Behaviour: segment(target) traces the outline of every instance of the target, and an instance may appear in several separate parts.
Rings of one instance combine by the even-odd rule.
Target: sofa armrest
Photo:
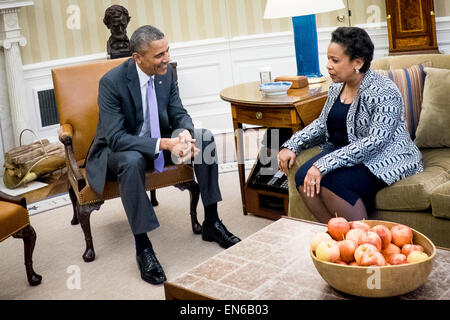
[[[432,213],[433,216],[441,218],[450,219],[450,181],[446,181],[448,182],[444,183],[432,190],[430,200],[431,201]]]

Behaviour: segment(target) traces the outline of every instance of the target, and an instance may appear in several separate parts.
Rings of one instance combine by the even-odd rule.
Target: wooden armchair
[[[66,162],[69,184],[69,193],[73,206],[74,213],[71,223],[73,225],[80,223],[85,236],[86,248],[82,258],[87,262],[94,261],[95,255],[90,226],[90,215],[93,210],[98,210],[105,200],[112,199],[119,196],[118,183],[111,181],[106,182],[103,195],[99,196],[89,186],[83,166],[88,150],[96,132],[99,110],[97,101],[99,81],[106,72],[122,63],[126,59],[115,59],[106,61],[52,69],[52,75],[61,128],[59,134],[59,139],[65,145]],[[201,226],[198,222],[196,210],[199,198],[199,188],[194,179],[193,167],[183,164],[167,166],[162,173],[153,170],[146,172],[146,184],[147,190],[152,190],[173,185],[179,188],[188,189],[190,193],[190,213],[193,232],[197,234],[201,233]],[[157,205],[156,198],[152,192],[152,204]]]
[[[0,242],[11,236],[15,238],[22,238],[24,243],[25,264],[28,281],[31,286],[35,286],[41,283],[42,277],[34,272],[32,264],[32,255],[34,250],[36,239],[36,232],[30,224],[25,198],[13,197],[0,192]]]

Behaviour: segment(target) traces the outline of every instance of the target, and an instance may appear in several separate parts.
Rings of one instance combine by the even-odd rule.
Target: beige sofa
[[[450,247],[450,147],[448,140],[443,142],[442,135],[447,137],[450,129],[450,92],[450,86],[448,82],[450,78],[450,70],[425,69],[427,76],[424,87],[418,87],[414,90],[421,90],[424,102],[416,132],[417,136],[415,143],[419,146],[423,156],[424,169],[422,173],[403,179],[386,188],[380,190],[376,196],[376,212],[369,215],[369,219],[387,220],[406,224],[428,236],[436,245]],[[396,70],[408,67],[430,61],[433,68],[450,69],[450,55],[427,54],[429,55],[410,55],[386,57],[372,63],[371,69]],[[289,216],[310,220],[315,220],[303,202],[295,187],[295,173],[302,164],[319,152],[318,147],[300,152],[294,166],[290,169],[288,178],[289,188]],[[429,99],[433,100],[436,96],[443,96],[436,106],[442,111],[438,113],[430,112]],[[416,94],[420,92],[411,92]]]

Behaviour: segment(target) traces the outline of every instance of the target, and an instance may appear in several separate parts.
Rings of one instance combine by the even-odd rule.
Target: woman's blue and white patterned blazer
[[[342,90],[343,83],[332,83],[329,88],[328,97],[324,107],[319,117],[303,129],[297,132],[281,146],[291,150],[297,154],[301,151],[318,145],[322,151],[331,151],[313,163],[323,175],[341,167],[348,167],[362,163],[376,176],[389,185],[401,179],[418,173],[423,170],[421,153],[410,137],[405,119],[402,97],[396,85],[389,79],[372,71],[368,70],[364,76],[358,92],[349,108],[346,121],[349,144],[337,149],[329,140],[329,134],[327,128],[327,118],[330,110]]]

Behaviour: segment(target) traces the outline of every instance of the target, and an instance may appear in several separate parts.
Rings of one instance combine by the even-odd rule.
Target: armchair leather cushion
[[[23,207],[17,204],[9,202],[4,201],[0,201],[0,242],[22,229],[29,224],[29,220],[28,211]]]

